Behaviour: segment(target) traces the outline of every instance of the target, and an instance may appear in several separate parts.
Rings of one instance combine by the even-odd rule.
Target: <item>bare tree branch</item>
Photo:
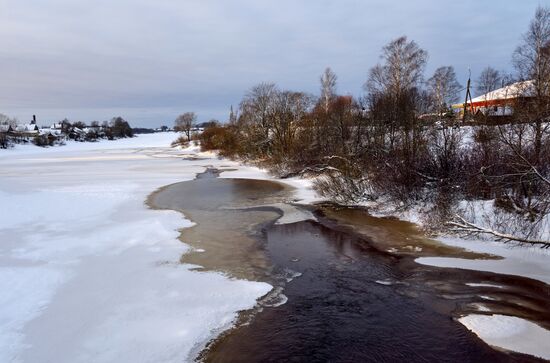
[[[452,222],[454,221],[447,222],[447,225],[454,227],[452,230],[460,233],[473,234],[486,234],[491,235],[498,240],[506,241],[510,242],[511,241],[518,242],[524,244],[536,245],[541,247],[545,249],[550,248],[550,241],[538,240],[534,240],[503,233],[490,229],[479,226],[468,221],[459,215],[457,213],[456,217],[460,222]]]

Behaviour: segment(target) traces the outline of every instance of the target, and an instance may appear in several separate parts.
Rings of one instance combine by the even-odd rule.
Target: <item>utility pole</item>
[[[467,83],[467,90],[464,104],[463,119],[463,124],[466,120],[467,109],[468,101],[468,97],[470,100],[470,106],[472,103],[472,99],[470,90],[471,84],[471,69],[469,69],[469,77]]]

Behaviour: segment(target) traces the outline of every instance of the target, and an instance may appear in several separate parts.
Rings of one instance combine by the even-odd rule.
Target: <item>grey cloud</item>
[[[430,52],[429,72],[441,65],[454,65],[459,75],[464,79],[470,66],[475,74],[486,65],[510,69],[510,55],[539,3],[535,1],[447,1],[425,0],[415,1],[349,0],[339,1],[319,0],[289,1],[160,0],[78,1],[73,0],[31,1],[0,0],[0,111],[24,119],[35,113],[51,121],[65,116],[86,121],[122,114],[135,124],[152,126],[172,120],[179,113],[190,110],[198,112],[201,119],[225,118],[230,104],[235,105],[250,86],[264,80],[277,82],[281,86],[317,93],[319,76],[325,66],[331,66],[339,76],[339,92],[359,95],[369,68],[377,62],[381,46],[404,33]]]

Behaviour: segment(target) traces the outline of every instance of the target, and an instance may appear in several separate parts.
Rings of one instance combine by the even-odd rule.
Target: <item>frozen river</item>
[[[192,179],[208,165],[235,164],[204,155],[207,161],[196,160],[197,148],[184,151],[168,148],[176,134],[164,133],[141,136],[133,139],[96,143],[73,143],[63,147],[43,149],[32,146],[20,146],[14,150],[3,151],[0,155],[0,308],[0,362],[180,362],[191,358],[218,332],[230,326],[238,311],[253,307],[257,299],[272,289],[265,283],[233,279],[220,273],[192,271],[194,266],[179,263],[180,256],[191,248],[178,240],[179,229],[192,224],[179,213],[170,211],[152,211],[144,203],[151,191],[168,184]]]
[[[233,327],[244,311],[255,308],[254,319],[215,342],[205,359],[213,361],[299,357],[306,352],[318,352],[320,359],[338,360],[333,354],[347,344],[348,357],[362,359],[369,356],[396,359],[420,346],[424,354],[407,357],[442,359],[447,349],[450,356],[463,360],[479,357],[515,360],[522,356],[501,353],[490,348],[450,317],[465,315],[460,321],[494,346],[546,356],[548,331],[527,320],[548,322],[548,287],[535,280],[548,275],[545,256],[459,240],[453,243],[475,252],[458,251],[453,247],[415,237],[407,224],[326,209],[317,223],[302,221],[313,213],[309,209],[292,208],[282,202],[297,199],[307,202],[316,199],[308,181],[288,180],[283,184],[246,179],[270,179],[265,173],[190,147],[184,150],[167,147],[177,135],[162,133],[111,142],[70,144],[45,150],[30,145],[0,152],[0,321],[0,362],[177,362],[193,360],[219,333]],[[151,210],[145,203],[150,194],[161,187],[164,192],[163,210]],[[241,181],[206,178],[192,181],[196,175],[216,168],[223,171],[221,178],[237,178]],[[353,234],[329,224],[338,219],[358,228]],[[506,259],[470,259],[497,252]],[[270,226],[284,212],[283,222],[295,222],[289,225]],[[180,188],[192,188],[182,206]],[[509,270],[524,277],[497,275]],[[456,274],[455,266],[473,270]],[[231,210],[245,206],[255,210]],[[363,238],[373,247],[364,248]],[[322,305],[310,306],[314,300]]]

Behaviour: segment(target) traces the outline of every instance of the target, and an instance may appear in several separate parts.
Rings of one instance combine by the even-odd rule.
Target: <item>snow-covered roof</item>
[[[521,97],[533,97],[535,94],[534,80],[517,82],[507,86],[476,97],[466,103],[475,107],[484,107],[488,105],[501,105],[507,103],[502,101],[515,99]],[[451,105],[455,109],[459,109],[464,107],[464,103]]]
[[[517,82],[502,88],[493,91],[483,95],[476,97],[472,99],[472,103],[488,101],[499,100],[503,100],[512,99],[520,97],[530,97],[534,96],[535,92],[534,85],[534,81],[530,80],[530,81]]]
[[[61,130],[49,128],[43,128],[39,130],[39,131],[41,135],[47,135],[49,134],[55,136],[61,136],[62,134]]]
[[[37,128],[36,124],[22,124],[24,125],[20,125],[16,126],[16,131],[19,132],[31,132],[38,131],[38,126]]]

